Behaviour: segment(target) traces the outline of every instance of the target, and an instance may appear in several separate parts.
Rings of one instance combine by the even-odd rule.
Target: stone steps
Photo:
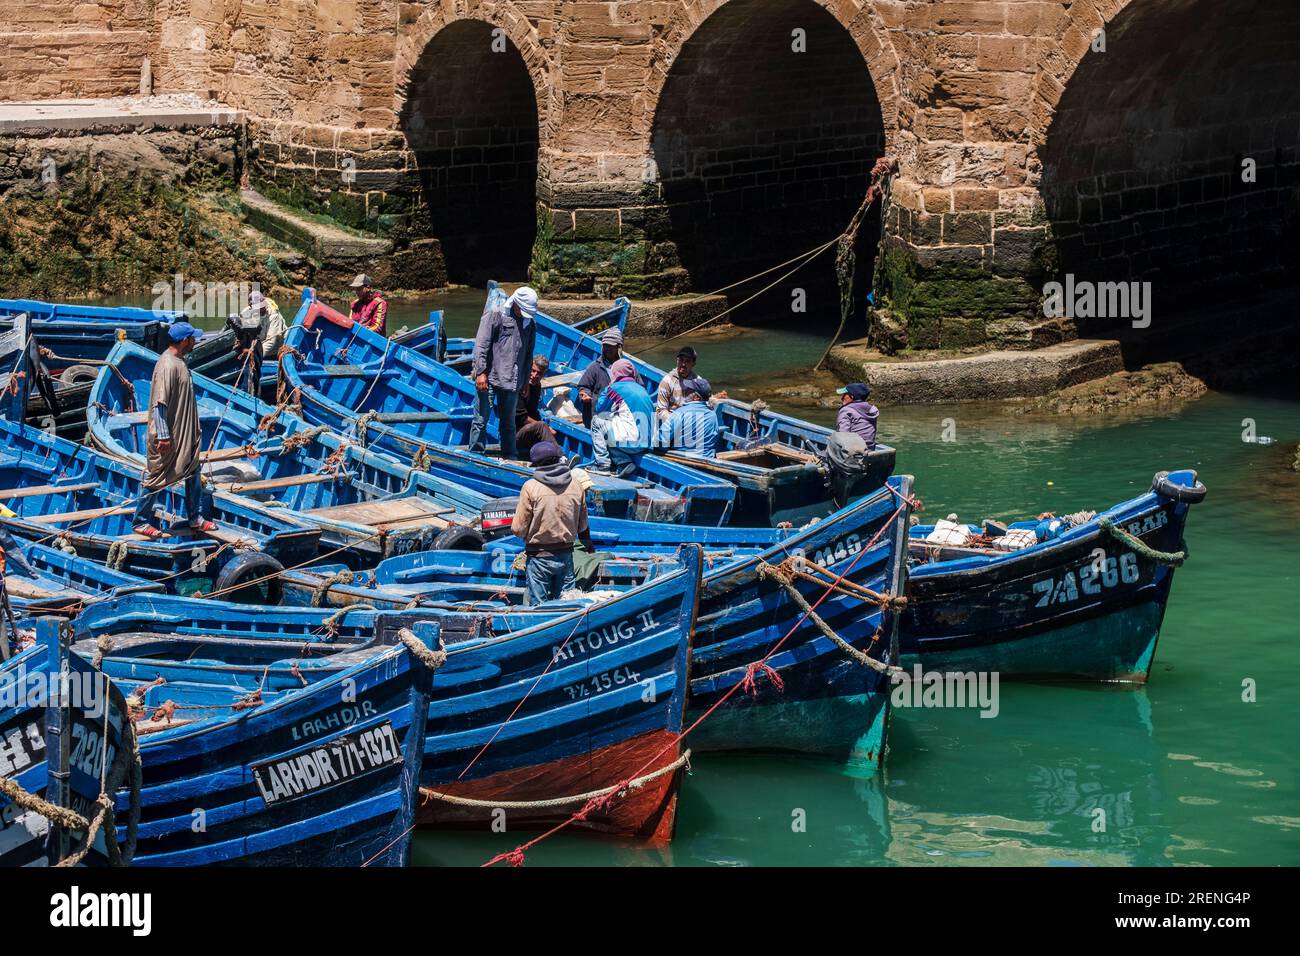
[[[257,229],[309,255],[324,265],[348,265],[388,255],[394,246],[390,240],[375,237],[359,236],[334,226],[310,220],[276,203],[252,189],[242,189],[239,194],[243,218]]]

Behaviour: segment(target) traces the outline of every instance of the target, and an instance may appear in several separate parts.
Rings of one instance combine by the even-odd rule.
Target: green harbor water
[[[1196,468],[1210,492],[1188,521],[1189,561],[1177,574],[1148,686],[1002,684],[998,717],[983,720],[975,710],[895,710],[884,774],[873,780],[852,779],[826,760],[772,755],[697,756],[681,790],[676,838],[668,850],[652,850],[560,833],[529,852],[528,865],[1300,865],[1300,796],[1297,773],[1300,679],[1296,596],[1300,585],[1300,477],[1286,467],[1300,435],[1300,398],[1293,382],[1271,392],[1211,395],[1180,408],[1078,419],[1017,415],[998,405],[897,407],[883,394],[880,436],[899,450],[897,471],[914,474],[929,518],[955,512],[966,520],[1104,508],[1145,491],[1156,470]],[[800,385],[825,344],[827,334],[761,327],[736,336],[696,338],[702,374],[738,398],[768,397],[773,406],[824,422],[832,421],[832,410],[773,397],[774,386]],[[415,865],[476,865],[528,838],[528,833],[420,833],[412,851]],[[451,334],[472,334],[483,294],[466,289],[426,302],[394,304],[391,327],[422,321],[430,307],[445,307]],[[669,366],[676,344],[639,353],[659,366]],[[1242,441],[1247,419],[1275,445]],[[1105,831],[1096,833],[1097,809],[1105,811]]]

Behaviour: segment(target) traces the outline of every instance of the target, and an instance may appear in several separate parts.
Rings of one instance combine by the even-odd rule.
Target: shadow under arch
[[[417,165],[422,206],[417,215],[417,229],[440,239],[450,281],[478,285],[490,278],[517,280],[526,278],[536,230],[536,195],[539,137],[538,107],[532,79],[518,49],[502,32],[486,21],[469,19],[453,22],[435,34],[414,64],[400,122]]]
[[[813,0],[729,0],[699,25],[675,58],[655,109],[651,145],[667,219],[667,231],[696,291],[714,288],[761,271],[838,236],[864,197],[872,163],[884,152],[886,131],[880,103],[866,62],[846,27]],[[833,322],[839,315],[832,250],[763,298],[787,309],[793,286],[808,289],[808,314]],[[870,275],[879,225],[878,210],[861,226],[858,245],[858,280]],[[778,272],[738,291],[743,298],[782,274]]]

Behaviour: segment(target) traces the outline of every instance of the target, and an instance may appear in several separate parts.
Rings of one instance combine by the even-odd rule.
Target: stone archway
[[[882,154],[898,120],[890,53],[880,44],[868,14],[855,5],[796,0],[718,0],[689,8],[667,32],[648,95],[655,96],[650,148],[661,191],[662,213],[679,258],[695,289],[716,287],[762,270],[833,238],[842,230],[864,196],[872,163]],[[789,283],[818,289],[809,313],[837,316],[831,254]],[[864,224],[860,254],[860,266],[868,270],[879,220]],[[869,69],[869,58],[882,64],[883,78]],[[853,16],[850,27],[840,17]]]
[[[397,56],[396,107],[419,182],[420,207],[412,218],[415,231],[439,238],[451,281],[479,284],[489,278],[517,280],[527,276],[536,229],[538,155],[550,104],[549,64],[525,19],[509,13],[510,4],[464,3],[466,18],[450,17],[442,6],[429,8],[400,41]]]
[[[1300,275],[1294,250],[1300,238],[1300,45],[1300,7],[1252,0],[1108,0],[1099,12],[1106,16],[1104,50],[1092,42],[1102,24],[1098,12],[1085,10],[1064,23],[1057,36],[1062,54],[1041,76],[1033,132],[1042,166],[1040,190],[1051,223],[1061,273],[1098,281],[1151,280],[1154,295],[1167,303],[1207,291],[1256,286],[1262,279],[1296,280]],[[1248,160],[1253,161],[1253,176],[1244,175]]]

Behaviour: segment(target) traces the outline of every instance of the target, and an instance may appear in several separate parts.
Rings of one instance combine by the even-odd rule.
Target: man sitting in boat
[[[579,401],[578,405],[581,411],[584,426],[590,428],[592,423],[593,411],[596,398],[602,394],[610,382],[610,366],[621,357],[621,349],[624,339],[621,329],[612,326],[603,333],[601,356],[589,364],[582,374],[577,385]]]
[[[841,406],[837,414],[836,430],[857,435],[863,439],[867,450],[874,450],[876,446],[876,430],[879,411],[875,405],[869,402],[870,388],[867,383],[851,383],[837,390],[837,394],[841,396]]]
[[[542,389],[541,383],[549,368],[549,360],[544,354],[533,357],[529,377],[520,391],[517,403],[515,424],[517,454],[528,454],[537,443],[544,441],[555,442],[554,432],[544,422],[539,408]]]
[[[660,422],[667,421],[672,412],[684,403],[682,385],[688,380],[694,378],[694,372],[698,358],[696,350],[688,345],[681,348],[676,355],[676,367],[666,374],[661,381],[656,398],[655,409]],[[727,398],[726,391],[721,391],[707,401],[709,405],[715,404],[715,399]]]
[[[654,406],[631,361],[622,357],[611,365],[611,381],[597,401],[591,429],[595,463],[598,469],[626,477],[636,470],[635,456],[650,447],[655,413]]]
[[[526,565],[525,569],[529,605],[559,598],[563,592],[576,588],[573,558],[574,542],[581,541],[589,553],[595,550],[590,536],[585,487],[580,477],[572,471],[555,442],[543,441],[534,445],[529,453],[535,474],[522,487],[511,529],[525,544]]]
[[[683,403],[673,411],[667,420],[661,423],[659,431],[659,445],[708,458],[715,458],[719,432],[716,412],[707,404],[711,394],[709,383],[701,377],[696,376],[682,382]]]
[[[134,532],[149,538],[160,538],[164,534],[153,524],[156,508],[165,490],[173,484],[184,482],[184,517],[193,529],[206,532],[216,530],[216,525],[203,517],[200,466],[201,433],[197,403],[190,371],[184,360],[202,333],[187,322],[178,321],[169,328],[171,346],[158,357],[150,382],[150,402],[147,433],[147,465],[133,522]]]
[[[472,451],[483,452],[491,402],[496,411],[502,458],[517,459],[514,426],[519,395],[528,377],[532,362],[536,336],[537,295],[532,288],[524,286],[498,304],[491,299],[481,318],[472,354],[472,373],[477,391],[477,397],[468,443]]]
[[[356,322],[373,331],[386,335],[386,317],[388,304],[384,297],[373,290],[373,282],[367,274],[358,274],[352,282],[350,287],[358,290],[357,297],[350,305],[350,317]]]

